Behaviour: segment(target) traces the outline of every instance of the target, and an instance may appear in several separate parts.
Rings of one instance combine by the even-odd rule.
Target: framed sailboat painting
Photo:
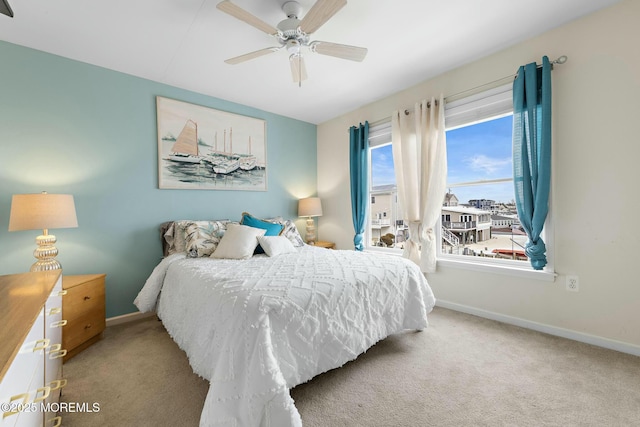
[[[266,124],[265,120],[245,116],[157,96],[158,155],[159,189],[195,189],[267,191],[266,138]]]

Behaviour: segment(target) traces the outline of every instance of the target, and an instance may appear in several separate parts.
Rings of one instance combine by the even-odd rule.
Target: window
[[[370,128],[369,134],[370,152],[370,191],[372,203],[369,210],[370,216],[369,225],[365,234],[367,248],[385,248],[391,250],[397,250],[402,249],[408,230],[404,223],[403,216],[398,203],[391,142],[391,123],[386,123],[382,125]]]
[[[445,117],[447,129],[448,190],[443,202],[441,221],[437,228],[440,242],[438,258],[446,263],[493,268],[498,266],[535,273],[531,267],[524,253],[524,247],[527,237],[521,227],[517,216],[513,186],[512,143],[512,95],[510,84],[463,99],[447,103]],[[370,128],[370,194],[377,203],[370,205],[370,222],[367,232],[367,244],[369,248],[384,248],[399,251],[408,237],[408,229],[402,219],[402,213],[398,204],[391,144],[391,123],[386,123]],[[548,232],[550,222],[548,218],[543,237],[548,249],[548,272],[553,270],[551,236]]]

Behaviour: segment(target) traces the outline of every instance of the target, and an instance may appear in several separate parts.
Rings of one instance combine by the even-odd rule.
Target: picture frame
[[[266,121],[255,118],[163,97],[157,95],[156,99],[158,139],[158,172],[160,189],[187,189],[267,191]]]

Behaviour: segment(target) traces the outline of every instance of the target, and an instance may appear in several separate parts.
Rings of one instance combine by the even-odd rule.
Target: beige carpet
[[[408,332],[387,338],[353,361],[293,389],[292,393],[305,427],[446,426],[640,426],[640,358],[436,307],[430,317],[430,327],[423,332]],[[151,318],[133,323],[108,328],[101,341],[64,364],[64,374],[69,381],[61,401],[100,404],[100,411],[91,413],[75,412],[63,413],[63,426],[197,426],[209,383],[192,373],[185,355],[170,338],[159,321]]]

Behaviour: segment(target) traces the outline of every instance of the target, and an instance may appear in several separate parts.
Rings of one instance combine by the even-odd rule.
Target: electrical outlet
[[[566,290],[569,291],[574,292],[578,292],[579,290],[579,280],[578,276],[572,275],[570,275],[566,277]]]

